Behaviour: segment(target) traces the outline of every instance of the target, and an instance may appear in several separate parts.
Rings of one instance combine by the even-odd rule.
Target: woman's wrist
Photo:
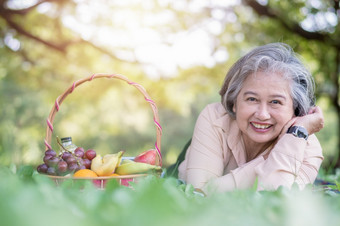
[[[288,129],[287,133],[290,134],[291,134],[296,137],[305,139],[306,141],[308,138],[309,134],[307,130],[304,126],[294,125]]]

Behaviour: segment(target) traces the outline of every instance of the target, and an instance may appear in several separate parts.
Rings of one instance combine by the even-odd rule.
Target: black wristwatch
[[[300,126],[293,126],[288,129],[287,133],[289,133],[295,136],[295,137],[304,138],[306,141],[308,138],[308,132],[304,127]]]

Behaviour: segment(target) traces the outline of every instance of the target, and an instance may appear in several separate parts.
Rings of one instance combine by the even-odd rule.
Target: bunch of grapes
[[[92,159],[96,157],[96,153],[94,149],[90,149],[85,152],[82,147],[78,147],[73,153],[68,151],[64,151],[57,156],[56,152],[52,149],[46,150],[43,160],[45,162],[37,167],[37,172],[50,175],[64,175],[75,172],[81,169],[90,169],[91,167]]]

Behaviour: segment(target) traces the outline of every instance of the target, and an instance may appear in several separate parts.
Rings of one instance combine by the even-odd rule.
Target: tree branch
[[[79,43],[83,43],[88,45],[100,52],[101,52],[109,56],[113,59],[115,59],[121,61],[123,60],[121,59],[115,55],[111,53],[111,52],[96,45],[91,42],[87,41],[83,39],[82,38],[79,42]],[[131,60],[128,62],[133,63],[138,63],[137,60],[133,59],[135,60]]]
[[[9,9],[5,7],[7,0],[0,0],[0,16],[7,22],[8,26],[15,30],[20,35],[27,37],[40,43],[48,47],[58,51],[64,54],[66,53],[68,46],[79,43],[83,43],[90,46],[100,52],[105,54],[114,59],[120,61],[122,60],[111,52],[94,44],[93,43],[80,38],[78,40],[74,40],[66,41],[62,43],[54,43],[50,41],[45,40],[35,35],[28,31],[23,27],[19,24],[12,20],[13,16],[17,16],[22,17],[28,13],[31,10],[43,3],[50,2],[56,2],[57,4],[61,4],[67,0],[40,0],[35,4],[27,8],[18,10]],[[138,63],[135,59],[128,61],[131,63]]]
[[[60,52],[65,53],[67,46],[71,43],[63,43],[58,45],[48,41],[42,39],[34,35],[27,31],[23,28],[14,22],[9,18],[5,18],[8,25],[14,29],[19,33],[22,35],[34,40],[43,44],[47,46]]]
[[[303,29],[298,23],[290,21],[288,24],[287,20],[280,17],[279,13],[276,12],[271,8],[267,6],[259,4],[256,0],[243,0],[244,3],[252,8],[258,15],[262,16],[266,16],[275,19],[285,27],[285,28],[293,33],[298,35],[304,38],[309,40],[313,40],[322,41],[322,42],[332,40],[330,36],[326,34],[317,32],[310,32]],[[340,48],[340,44],[337,42],[332,41],[332,45],[336,47],[336,48]]]
[[[19,10],[12,9],[5,7],[5,2],[7,1],[2,0],[0,3],[0,14],[4,14],[13,15],[15,14],[20,15],[24,15],[26,14],[33,9],[42,4],[48,2],[56,2],[60,3],[64,0],[40,0],[36,3],[33,5],[23,9],[17,9]]]
[[[35,4],[27,8],[18,10],[9,9],[5,7],[6,1],[2,0],[0,6],[0,16],[4,18],[8,25],[15,30],[20,34],[34,40],[60,52],[65,53],[67,47],[70,43],[68,42],[57,44],[47,41],[41,38],[34,35],[26,30],[21,26],[12,20],[12,16],[16,14],[17,15],[24,15],[34,8],[43,3],[57,1],[58,3],[59,4],[65,0],[41,0],[39,1]]]

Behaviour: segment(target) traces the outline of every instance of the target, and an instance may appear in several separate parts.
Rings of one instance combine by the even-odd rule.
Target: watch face
[[[298,126],[294,126],[290,128],[289,128],[287,132],[288,133],[290,133],[297,137],[306,139],[306,141],[308,137],[308,133],[307,130],[303,127]]]
[[[306,138],[307,136],[304,132],[298,129],[297,130],[296,132],[298,137]]]

